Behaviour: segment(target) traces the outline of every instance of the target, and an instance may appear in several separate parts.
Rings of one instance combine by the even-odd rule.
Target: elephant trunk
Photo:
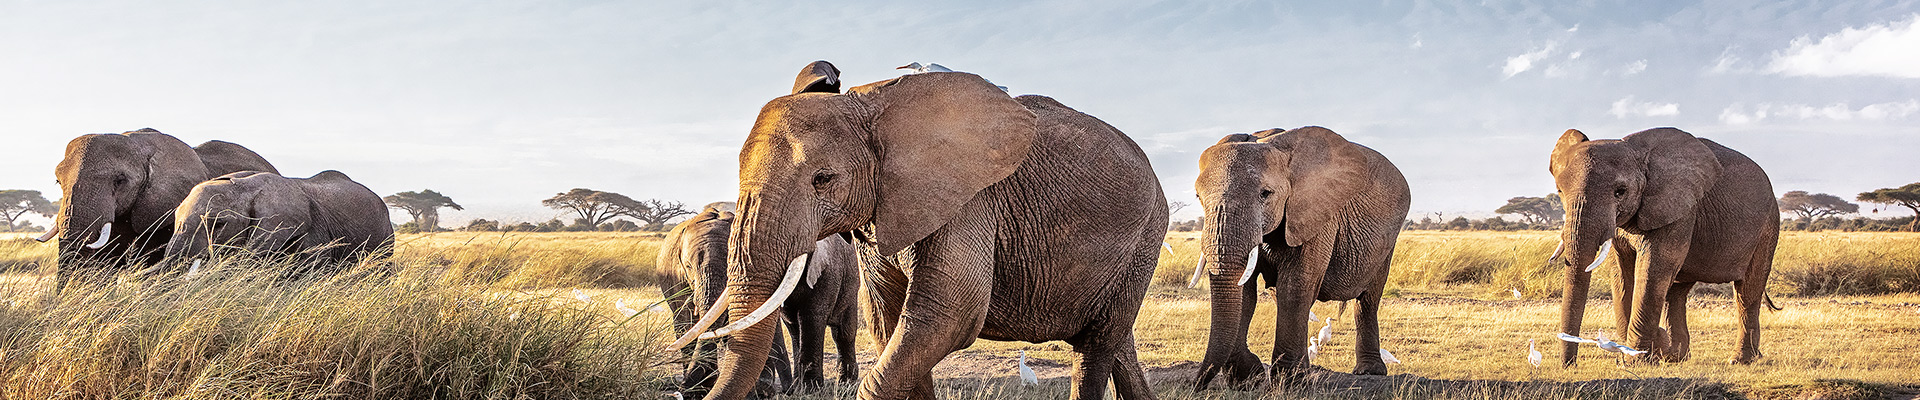
[[[1588,265],[1594,263],[1602,244],[1613,237],[1616,230],[1613,207],[1589,207],[1582,202],[1567,206],[1567,220],[1562,230],[1561,247],[1549,261],[1550,265],[1561,265],[1564,270],[1564,291],[1562,301],[1561,331],[1567,334],[1580,336],[1591,278]],[[1575,365],[1578,343],[1563,342],[1563,365]]]
[[[817,239],[817,223],[809,216],[783,212],[775,207],[791,207],[764,193],[743,194],[738,204],[739,213],[729,239],[727,295],[715,307],[726,306],[729,318],[742,327],[734,331],[720,360],[718,378],[707,399],[742,399],[754,389],[771,353],[779,323],[753,323],[779,307],[792,292],[807,264],[807,257]]]
[[[173,235],[167,242],[165,253],[168,260],[182,260],[206,255],[210,243],[211,233],[207,231],[201,218],[189,217],[177,218],[178,223]]]
[[[1250,286],[1253,282],[1241,278],[1254,270],[1256,259],[1248,257],[1249,251],[1260,247],[1259,214],[1250,212],[1229,213],[1225,206],[1208,211],[1202,235],[1202,267],[1208,274],[1211,308],[1207,350],[1195,381],[1196,390],[1205,389],[1217,373],[1228,372],[1230,382],[1238,383],[1261,370],[1259,360],[1247,349],[1246,336],[1253,304],[1248,294],[1258,293]]]
[[[59,229],[58,238],[59,260],[63,273],[71,271],[85,263],[94,261],[112,249],[107,246],[111,241],[110,235],[103,235],[102,230],[116,219],[116,201],[110,195],[110,189],[77,184],[68,188],[54,222]],[[121,226],[122,230],[135,229],[130,226]],[[108,243],[102,243],[102,239],[106,239]]]

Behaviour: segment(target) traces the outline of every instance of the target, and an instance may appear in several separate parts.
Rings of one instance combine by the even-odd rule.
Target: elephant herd
[[[1014,96],[976,75],[958,72],[915,73],[843,90],[836,66],[821,60],[803,67],[790,93],[763,106],[740,151],[738,201],[712,204],[672,229],[660,251],[661,286],[675,312],[676,348],[696,350],[681,387],[711,399],[737,399],[824,384],[829,329],[841,380],[857,380],[861,399],[934,398],[934,365],[978,339],[1034,342],[1065,341],[1079,357],[1072,364],[1071,397],[1100,399],[1111,383],[1122,399],[1154,398],[1138,358],[1133,326],[1160,255],[1169,217],[1161,184],[1142,149],[1119,129],[1046,96]],[[1195,279],[1208,282],[1212,308],[1205,354],[1192,383],[1204,390],[1223,372],[1229,386],[1242,387],[1263,380],[1291,381],[1314,369],[1307,324],[1313,302],[1356,300],[1356,374],[1385,375],[1378,317],[1394,246],[1411,204],[1407,179],[1387,157],[1325,128],[1311,126],[1228,135],[1203,151],[1195,190],[1205,218]],[[1778,231],[1770,180],[1756,163],[1734,150],[1673,128],[1655,128],[1612,140],[1592,140],[1570,129],[1553,146],[1548,166],[1568,213],[1560,244],[1548,263],[1565,268],[1562,333],[1580,332],[1590,276],[1609,250],[1618,254],[1622,278],[1615,281],[1616,330],[1650,362],[1688,359],[1685,299],[1695,283],[1736,283],[1742,327],[1737,364],[1760,358],[1758,318]],[[180,265],[231,249],[298,260],[292,275],[325,272],[389,251],[394,235],[382,199],[344,174],[329,170],[304,179],[282,177],[265,158],[239,145],[214,140],[193,148],[174,137],[148,130],[76,137],[55,172],[64,193],[54,227],[41,240],[59,237],[61,286],[78,272]],[[1272,290],[1277,338],[1266,363],[1248,348],[1247,335],[1261,292]],[[863,325],[875,340],[877,358],[862,372],[853,356],[856,331]],[[1574,342],[1562,351],[1564,364],[1575,363]]]
[[[289,279],[315,272],[332,273],[363,258],[389,252],[394,236],[383,199],[339,171],[325,171],[308,178],[285,178],[262,156],[241,145],[215,140],[193,148],[177,138],[149,128],[118,134],[88,134],[71,140],[54,174],[63,192],[52,229],[37,239],[43,242],[58,238],[58,287],[63,288],[74,278],[96,278],[145,266],[150,273],[194,259],[194,269],[207,257],[232,250],[255,256],[284,257]]]
[[[934,398],[933,366],[979,339],[1034,342],[1065,341],[1079,357],[1072,363],[1071,398],[1100,399],[1110,384],[1125,399],[1153,399],[1136,352],[1133,325],[1159,257],[1168,217],[1162,188],[1144,152],[1120,130],[1043,95],[1011,96],[976,74],[924,71],[842,90],[837,67],[818,60],[802,69],[790,94],[770,100],[761,110],[740,152],[738,202],[717,203],[673,229],[660,256],[662,291],[674,301],[678,349],[703,339],[725,338],[726,344],[702,343],[681,384],[687,393],[713,399],[738,399],[823,383],[825,330],[832,327],[842,381],[858,380],[862,399]],[[1193,382],[1200,391],[1224,372],[1229,386],[1242,387],[1263,379],[1291,381],[1311,371],[1314,349],[1306,326],[1313,302],[1356,300],[1356,374],[1385,375],[1378,314],[1394,247],[1411,203],[1407,181],[1391,160],[1324,127],[1227,135],[1202,153],[1195,190],[1205,214],[1196,279],[1208,281],[1212,307],[1206,352]],[[1655,128],[1614,140],[1590,140],[1576,129],[1565,132],[1551,153],[1549,167],[1568,214],[1560,245],[1548,262],[1566,269],[1562,332],[1579,334],[1590,275],[1610,248],[1620,256],[1616,329],[1646,362],[1688,359],[1685,299],[1694,283],[1736,283],[1743,336],[1735,364],[1758,359],[1758,320],[1778,230],[1770,181],[1754,162],[1732,149],[1673,128]],[[1268,366],[1247,347],[1247,332],[1262,289],[1273,290],[1277,335]],[[854,361],[853,329],[863,323],[875,339],[877,358],[862,372]],[[1575,343],[1567,343],[1562,353],[1567,366],[1575,363]],[[786,324],[761,323],[777,311]]]

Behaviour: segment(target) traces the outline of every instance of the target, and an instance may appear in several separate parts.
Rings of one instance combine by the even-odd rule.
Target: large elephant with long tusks
[[[851,88],[845,93],[806,91],[815,85],[796,85],[802,92],[774,99],[764,106],[740,154],[739,218],[732,231],[729,279],[721,304],[682,340],[732,335],[721,364],[721,378],[708,399],[739,399],[747,394],[775,338],[775,325],[758,323],[778,309],[801,282],[817,240],[852,231],[855,241],[889,255],[912,248],[911,269],[890,263],[862,264],[872,314],[869,328],[884,345],[875,364],[861,375],[860,399],[933,398],[932,368],[950,353],[970,346],[976,338],[1033,342],[1065,340],[1080,355],[1074,366],[1072,398],[1098,399],[1113,381],[1123,399],[1152,399],[1136,354],[1132,327],[1156,263],[1167,226],[1166,200],[1146,156],[1127,136],[1097,119],[1042,96],[1011,97],[977,75],[934,71]],[[735,322],[711,332],[703,332],[723,312]],[[802,72],[801,82],[826,70],[818,62]]]
[[[63,159],[55,169],[55,177],[63,193],[53,227],[38,240],[59,239],[58,287],[63,287],[77,272],[110,273],[134,267],[152,266],[164,258],[165,247],[174,232],[173,212],[196,184],[214,177],[240,171],[278,172],[263,158],[243,146],[215,140],[194,148],[174,137],[149,128],[117,134],[88,134],[70,140]]]
[[[1592,270],[1602,265],[1608,249],[1617,254],[1621,271],[1613,286],[1617,328],[1625,343],[1645,353],[1646,360],[1682,361],[1689,357],[1690,337],[1686,323],[1686,300],[1694,284],[1733,282],[1738,298],[1741,332],[1739,352],[1730,362],[1748,363],[1760,358],[1758,309],[1762,306],[1778,234],[1779,218],[1769,177],[1757,163],[1733,149],[1674,128],[1656,128],[1628,135],[1618,140],[1591,140],[1577,129],[1564,132],[1552,151],[1549,166],[1567,213],[1559,247],[1548,263],[1565,268],[1562,333],[1580,335]],[[1578,343],[1564,343],[1562,364],[1575,364]]]

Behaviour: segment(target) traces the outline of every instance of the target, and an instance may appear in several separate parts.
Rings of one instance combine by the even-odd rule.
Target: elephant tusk
[[[803,254],[791,261],[781,284],[772,295],[756,309],[740,320],[711,332],[699,334],[699,339],[710,339],[728,336],[738,331],[752,327],[781,306],[797,285],[806,268],[808,259],[810,254]]]
[[[1176,254],[1173,249],[1169,243],[1163,241],[1162,245],[1165,250],[1166,251],[1170,254]]]
[[[1195,288],[1205,273],[1205,258],[1203,257],[1196,261],[1196,265],[1193,273],[1189,281],[1189,288]]]
[[[57,235],[61,228],[59,224],[55,223],[46,233],[34,239],[38,242],[44,243],[52,239]]]
[[[190,268],[186,273],[182,279],[191,279],[195,277],[198,273],[203,260],[196,258]]]
[[[1259,251],[1259,247],[1255,246],[1248,254],[1246,265],[1242,275],[1239,279],[1237,285],[1240,286],[1244,286],[1250,280],[1254,273],[1257,262]]]
[[[1558,259],[1562,254],[1564,250],[1565,242],[1562,238],[1557,244],[1555,249],[1549,259],[1550,263],[1553,260]]]
[[[1591,272],[1598,268],[1607,258],[1610,252],[1612,239],[1609,239],[1602,243],[1598,258],[1584,270],[1587,272]]]
[[[725,301],[731,294],[733,289],[729,286],[722,291],[713,301],[712,305],[696,324],[667,348],[674,349],[680,349],[690,343],[714,323],[721,316],[725,314]]]
[[[107,244],[111,233],[111,221],[102,225],[97,241],[84,246],[85,248],[92,249],[99,249]]]

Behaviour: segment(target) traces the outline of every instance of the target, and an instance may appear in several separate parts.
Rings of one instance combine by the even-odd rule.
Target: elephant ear
[[[1559,161],[1565,158],[1575,145],[1589,141],[1589,138],[1582,132],[1576,129],[1567,129],[1557,141],[1555,147],[1551,153],[1549,163],[1550,174],[1558,175],[1554,168],[1562,163]]]
[[[1271,144],[1288,156],[1284,170],[1288,171],[1289,189],[1284,204],[1282,225],[1287,246],[1297,247],[1309,240],[1334,234],[1338,228],[1340,211],[1359,194],[1360,189],[1372,181],[1366,162],[1365,153],[1336,133],[1324,128],[1311,126],[1288,131],[1284,134],[1270,136],[1261,141]]]
[[[300,188],[294,186],[291,181],[276,174],[261,172],[234,179],[234,184],[241,185],[242,191],[250,194],[246,215],[254,219],[253,231],[249,233],[248,249],[258,252],[283,250],[292,239],[305,230],[312,228],[311,201]]]
[[[894,80],[854,88],[851,92],[872,96],[871,102],[879,111],[871,123],[872,142],[878,161],[874,238],[879,244],[880,254],[893,254],[930,234],[951,220],[979,191],[1011,175],[1024,162],[1037,135],[1036,115],[984,79],[968,73],[924,73],[903,76]]]
[[[794,94],[810,92],[839,93],[841,87],[839,78],[840,72],[835,66],[824,60],[812,62],[802,69],[796,78],[792,93]]]
[[[1628,135],[1621,140],[1643,149],[1646,155],[1646,182],[1641,193],[1640,207],[1635,215],[1635,227],[1644,230],[1650,230],[1666,226],[1694,213],[1698,204],[1718,181],[1723,168],[1711,150],[1697,138],[1686,132],[1672,128],[1656,128]]]

